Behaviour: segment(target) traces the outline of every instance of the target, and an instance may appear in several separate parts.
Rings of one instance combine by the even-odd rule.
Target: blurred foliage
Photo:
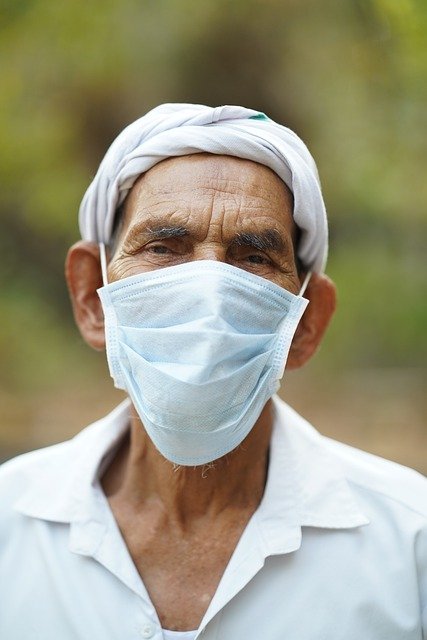
[[[317,360],[331,372],[354,367],[425,367],[427,352],[425,333],[427,319],[425,254],[427,185],[426,176],[427,4],[424,0],[316,0],[89,0],[83,4],[65,0],[2,0],[0,54],[3,61],[0,121],[1,238],[1,276],[0,381],[7,390],[31,390],[64,378],[72,371],[89,378],[99,372],[99,356],[86,352],[73,327],[61,269],[67,246],[78,238],[77,215],[79,201],[109,143],[123,126],[159,103],[170,101],[241,104],[259,109],[299,132],[317,159],[331,221],[331,255],[329,271],[340,287],[340,310]]]

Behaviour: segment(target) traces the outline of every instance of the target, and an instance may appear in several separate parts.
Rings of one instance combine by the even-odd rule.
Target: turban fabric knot
[[[157,107],[125,128],[112,143],[101,163],[96,175],[86,192],[80,207],[79,222],[82,239],[109,244],[113,229],[115,213],[139,176],[164,159],[203,152],[237,157],[254,161],[270,168],[278,175],[293,193],[294,203],[294,219],[301,232],[297,252],[302,263],[308,270],[323,271],[326,262],[328,241],[327,220],[316,164],[306,146],[294,132],[254,110],[238,106],[222,106],[214,108],[201,105],[183,104],[166,104]]]

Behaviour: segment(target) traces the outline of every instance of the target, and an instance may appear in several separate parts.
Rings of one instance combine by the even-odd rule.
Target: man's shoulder
[[[348,484],[361,501],[377,509],[398,511],[402,515],[402,508],[407,514],[411,512],[427,522],[427,478],[420,473],[410,468],[322,435],[309,423],[289,406],[279,401],[284,423],[288,422],[294,428],[303,447],[311,451],[317,451],[313,455],[321,458],[321,462],[316,461],[326,469],[330,464]]]
[[[60,499],[60,492],[66,490],[70,482],[85,462],[89,461],[98,455],[105,442],[113,437],[118,428],[118,422],[122,423],[126,409],[126,404],[122,403],[111,413],[86,427],[71,439],[66,441],[16,456],[0,465],[0,518],[5,516],[5,511],[10,511],[17,502],[28,495],[40,496],[41,501],[44,495],[56,501]]]
[[[326,437],[322,436],[323,443],[330,453],[338,460],[346,478],[350,484],[360,492],[366,492],[372,497],[377,496],[378,500],[387,500],[427,518],[427,478],[415,470],[398,463]]]
[[[71,439],[18,455],[0,465],[0,492],[11,483],[22,483],[26,478],[46,472],[47,470],[64,469],[64,463],[67,467],[71,461],[72,451],[85,446],[85,441],[90,441],[92,432],[96,429],[101,420],[86,427]]]
[[[64,442],[19,455],[3,463],[0,467],[0,512],[10,507],[30,488],[43,476],[50,472],[53,476],[55,471],[65,473],[69,465],[70,451],[73,446],[73,440],[69,440]]]

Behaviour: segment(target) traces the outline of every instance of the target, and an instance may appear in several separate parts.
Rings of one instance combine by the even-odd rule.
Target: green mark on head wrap
[[[249,119],[260,120],[269,120],[269,119],[264,113],[260,112],[259,113],[255,115],[250,117]]]

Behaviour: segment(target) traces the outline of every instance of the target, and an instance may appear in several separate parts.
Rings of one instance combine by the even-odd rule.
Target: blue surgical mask
[[[179,465],[202,465],[223,456],[238,446],[252,429],[268,399],[278,390],[294,333],[308,302],[300,295],[295,295],[267,280],[230,265],[205,259],[136,275],[106,285],[98,290],[104,311],[108,364],[116,387],[127,391],[151,440],[165,458]]]

